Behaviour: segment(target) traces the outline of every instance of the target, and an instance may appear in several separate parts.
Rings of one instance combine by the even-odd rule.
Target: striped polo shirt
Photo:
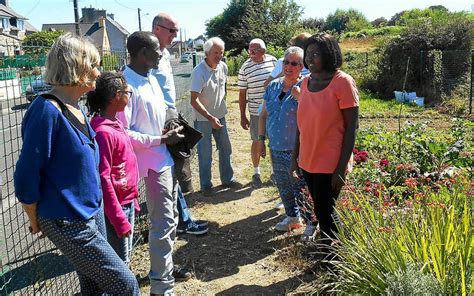
[[[238,88],[247,90],[247,98],[249,113],[252,115],[258,115],[258,110],[263,100],[263,95],[265,92],[264,83],[272,71],[277,60],[276,58],[268,54],[264,54],[264,60],[260,63],[256,63],[249,59],[243,64],[239,71],[238,78]]]

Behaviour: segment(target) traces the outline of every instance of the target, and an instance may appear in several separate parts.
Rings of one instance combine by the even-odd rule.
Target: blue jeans
[[[39,221],[42,231],[61,252],[68,258],[75,268],[79,277],[81,291],[81,295],[99,295],[103,294],[114,295],[140,295],[138,283],[134,275],[125,263],[117,255],[106,239],[104,217],[103,209],[100,209],[96,216],[86,221],[79,220],[49,219],[40,217]]]
[[[180,186],[178,186],[178,195],[177,206],[179,217],[178,228],[181,229],[188,229],[188,225],[192,222],[192,218],[191,214],[189,210]]]
[[[128,204],[123,206],[122,205],[122,209],[132,227],[132,233],[127,237],[119,237],[116,232],[114,228],[107,217],[106,218],[107,240],[112,247],[120,258],[128,265],[130,263],[130,259],[133,245],[133,236],[135,217],[135,210],[134,203],[132,202]]]
[[[221,124],[224,125],[219,129],[213,129],[211,123],[208,121],[195,121],[195,128],[200,131],[203,135],[197,146],[199,166],[200,185],[201,189],[210,188],[213,186],[211,181],[212,149],[212,141],[211,136],[214,137],[219,155],[219,165],[220,179],[222,184],[229,184],[233,179],[233,169],[231,163],[231,158],[232,150],[226,124],[225,117],[219,119]]]
[[[286,215],[290,217],[296,217],[300,215],[294,188],[295,185],[290,175],[289,170],[291,163],[292,151],[280,151],[270,150],[271,158],[275,181],[284,206]]]

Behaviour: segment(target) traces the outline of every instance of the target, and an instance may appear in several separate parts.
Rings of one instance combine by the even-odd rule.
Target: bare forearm
[[[194,97],[194,95],[192,95],[191,100],[191,104],[194,109],[200,114],[204,117],[209,120],[213,117],[212,116],[202,104],[199,99],[198,97]]]
[[[298,161],[297,160],[299,156],[300,140],[300,134],[298,129],[297,128],[295,138],[295,142],[293,150],[292,157],[294,161]]]
[[[345,109],[343,111],[345,130],[343,137],[343,140],[341,152],[338,164],[336,170],[337,172],[342,173],[345,171],[353,149],[355,144],[356,131],[358,124],[358,109],[356,106],[355,108]]]
[[[242,92],[242,89],[239,93],[239,105],[241,117],[244,116],[246,116],[246,107],[247,103],[246,96],[246,92],[244,89]]]

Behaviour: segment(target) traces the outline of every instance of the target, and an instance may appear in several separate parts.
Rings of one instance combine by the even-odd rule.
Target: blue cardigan
[[[61,111],[43,97],[39,96],[34,101],[26,112],[21,128],[23,144],[14,176],[14,182],[16,195],[19,201],[26,204],[37,203],[38,216],[50,219],[72,219],[87,220],[94,216],[101,206],[102,200],[98,167],[99,163],[99,150],[95,139],[95,133],[87,121],[88,128],[93,140],[91,140],[72,125],[64,116]]]

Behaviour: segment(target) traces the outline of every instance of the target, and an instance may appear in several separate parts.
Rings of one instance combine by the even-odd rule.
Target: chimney
[[[105,20],[107,20],[103,17],[99,17],[98,21],[99,25],[100,29],[101,28],[105,27]]]
[[[8,7],[9,7],[9,0],[0,0],[0,4],[2,4]]]
[[[112,19],[113,21],[114,19],[114,14],[112,13],[108,13],[107,16],[108,17]]]

